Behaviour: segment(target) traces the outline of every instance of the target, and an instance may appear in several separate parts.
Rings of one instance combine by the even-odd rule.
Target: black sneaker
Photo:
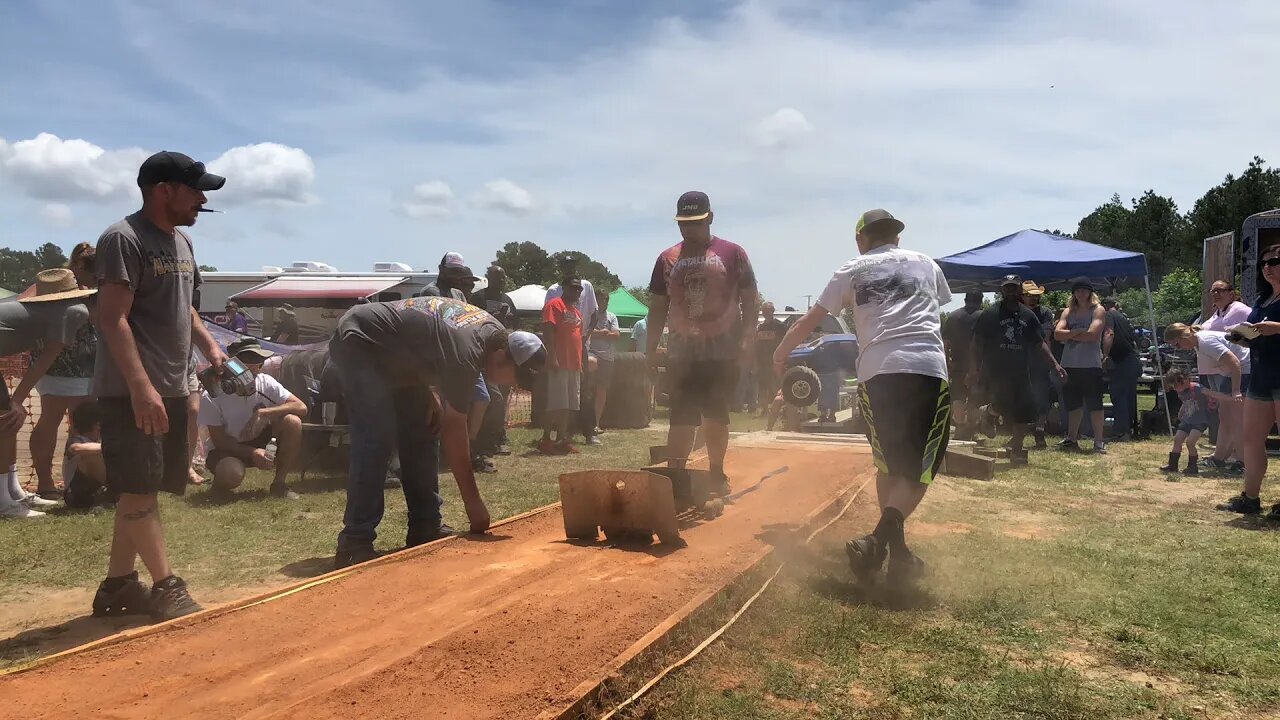
[[[340,549],[335,553],[335,569],[341,569],[349,567],[375,559],[381,555],[371,546],[359,546],[354,548]]]
[[[845,549],[852,572],[860,580],[865,581],[880,570],[887,556],[887,547],[876,537],[870,534],[860,538],[846,541]]]
[[[292,491],[283,483],[273,483],[269,489],[270,495],[274,497],[296,501],[300,499],[300,495]]]
[[[1245,515],[1256,515],[1261,513],[1261,507],[1260,498],[1250,498],[1243,492],[1224,503],[1217,505],[1218,510],[1237,513]]]
[[[1105,443],[1100,443],[1095,441],[1093,444],[1092,451],[1095,454],[1100,454],[1105,455],[1108,451]]]
[[[1264,520],[1271,522],[1280,522],[1280,503],[1276,503],[1264,517]]]
[[[1244,474],[1244,464],[1239,461],[1229,463],[1228,462],[1222,470],[1223,474],[1233,477],[1242,477]]]
[[[193,600],[184,581],[176,575],[172,575],[154,584],[151,593],[152,616],[158,621],[170,620],[201,611],[203,608]]]
[[[925,562],[908,550],[904,549],[890,554],[886,576],[888,582],[895,583],[912,582],[922,577],[925,571]]]
[[[151,613],[151,603],[150,594],[146,586],[138,580],[139,574],[135,571],[121,578],[108,578],[101,583],[95,594],[92,605],[92,615],[96,617]]]
[[[719,472],[712,471],[710,480],[711,482],[710,494],[715,497],[728,497],[731,493],[731,489],[729,480],[723,471]]]
[[[1200,461],[1200,468],[1206,472],[1222,474],[1226,470],[1227,465],[1212,455]]]
[[[473,472],[484,473],[493,473],[497,471],[495,465],[489,458],[482,456],[477,456],[472,459],[472,466]]]
[[[1080,450],[1080,447],[1077,441],[1069,439],[1065,439],[1057,444],[1057,450],[1064,451],[1076,452]]]
[[[410,529],[406,536],[406,547],[413,547],[435,541],[456,534],[455,529],[445,523],[441,523],[437,528],[425,531],[420,531],[416,529]]]

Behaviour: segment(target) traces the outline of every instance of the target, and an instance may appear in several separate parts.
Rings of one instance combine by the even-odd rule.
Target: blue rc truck
[[[781,391],[786,402],[796,407],[806,407],[819,403],[824,416],[833,415],[839,408],[839,391],[844,378],[856,375],[859,348],[856,336],[852,334],[827,334],[819,337],[793,350],[788,357],[788,369],[784,372],[781,383]]]

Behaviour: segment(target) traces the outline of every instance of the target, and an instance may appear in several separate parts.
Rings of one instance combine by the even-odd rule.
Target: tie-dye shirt
[[[738,356],[742,321],[739,306],[740,293],[744,290],[756,291],[756,279],[749,259],[744,249],[733,243],[714,236],[706,250],[699,254],[688,253],[683,242],[664,250],[658,257],[652,275],[649,288],[650,294],[669,297],[667,324],[670,330],[669,353],[671,357],[686,360],[710,360],[733,359]]]

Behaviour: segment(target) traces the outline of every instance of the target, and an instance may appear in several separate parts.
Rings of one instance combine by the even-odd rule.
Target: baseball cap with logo
[[[1002,278],[1000,286],[1002,288],[1009,286],[1016,286],[1020,288],[1023,286],[1023,281],[1018,275],[1010,274]]]
[[[855,232],[861,232],[865,229],[875,226],[878,228],[883,226],[887,230],[891,227],[894,234],[900,233],[905,228],[905,224],[896,218],[886,210],[882,209],[873,209],[865,212],[860,216],[856,225]]]
[[[508,335],[508,351],[516,367],[517,384],[523,389],[532,391],[538,374],[543,370],[546,360],[546,352],[542,342],[536,335],[523,331],[514,331]]]
[[[163,151],[154,154],[145,160],[140,167],[137,179],[138,186],[143,187],[168,182],[178,182],[200,191],[211,191],[221,189],[225,183],[225,177],[207,172],[204,163],[195,161],[187,155],[171,151]]]
[[[690,191],[681,195],[677,202],[677,212],[675,218],[677,222],[696,221],[707,218],[711,212],[709,198],[706,193],[699,191]]]

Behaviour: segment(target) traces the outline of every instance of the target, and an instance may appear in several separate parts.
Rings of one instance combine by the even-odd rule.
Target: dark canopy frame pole
[[[1159,384],[1157,392],[1164,397],[1164,406],[1169,433],[1172,438],[1175,432],[1167,399],[1167,393],[1164,382],[1163,365],[1160,353],[1160,339],[1157,335],[1157,325],[1154,310],[1152,293],[1149,282],[1149,275],[1144,275],[1144,284],[1148,303],[1152,333],[1152,344],[1154,356],[1154,371]]]

